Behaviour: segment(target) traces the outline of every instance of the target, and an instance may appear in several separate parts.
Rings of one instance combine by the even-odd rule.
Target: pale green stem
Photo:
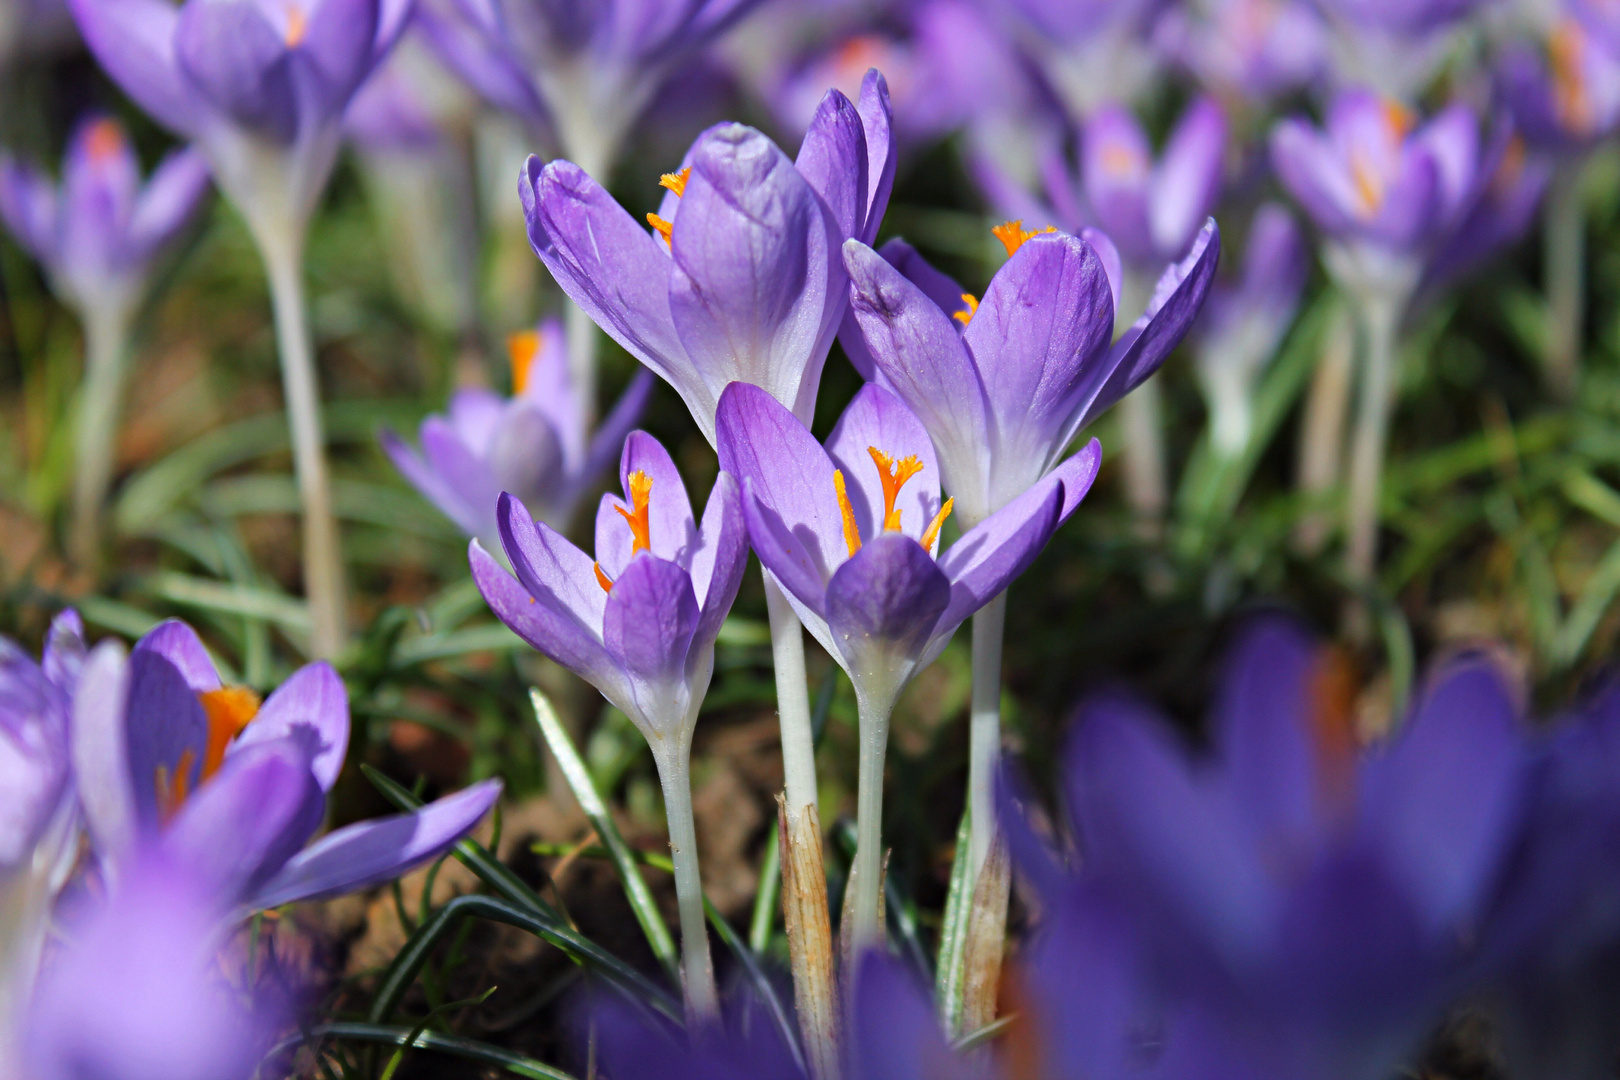
[[[690,756],[691,732],[689,724],[675,742],[655,751],[664,798],[681,931],[682,975],[688,1022],[693,1025],[709,1022],[718,1017],[718,999],[708,938],[690,785]]]
[[[853,901],[849,906],[851,925],[847,932],[852,957],[867,949],[882,947],[885,937],[881,923],[882,853],[882,815],[885,760],[891,718],[895,700],[894,692],[875,694],[857,687],[859,736],[856,855],[846,887],[853,891]]]
[[[76,468],[70,550],[75,562],[84,569],[96,569],[102,535],[102,514],[113,471],[116,440],[129,343],[131,304],[115,302],[90,306],[83,315],[86,352],[84,380],[81,387],[76,424]]]
[[[1001,742],[1000,714],[1001,666],[1006,614],[1006,592],[1001,592],[974,615],[972,625],[972,669],[969,762],[969,805],[971,825],[971,865],[974,880],[988,855],[995,831],[994,780]]]
[[[771,633],[787,806],[790,822],[796,822],[805,807],[817,805],[817,785],[812,722],[806,671],[802,628],[797,616],[776,580],[766,571],[762,571]]]
[[[1317,499],[1339,483],[1346,420],[1355,356],[1355,329],[1353,312],[1340,295],[1326,332],[1304,412],[1299,450],[1297,484],[1307,501]],[[1325,543],[1332,524],[1319,512],[1302,516],[1295,528],[1295,544],[1307,555],[1315,555]]]
[[[592,319],[576,304],[569,300],[565,314],[565,330],[571,377],[576,398],[581,404],[585,430],[592,428],[597,418],[597,364],[601,333]],[[565,144],[562,148],[566,157],[605,187],[611,183],[610,173],[617,155],[619,136],[606,125],[597,123],[571,123],[564,125]]]
[[[303,230],[286,229],[280,232],[261,230],[258,240],[268,271],[302,513],[304,583],[311,623],[311,657],[331,658],[341,650],[346,636],[345,588],[340,540],[331,499],[312,342],[306,314],[302,274]]]
[[[1360,298],[1364,340],[1364,361],[1350,466],[1347,512],[1348,538],[1345,563],[1349,578],[1355,585],[1371,585],[1376,567],[1382,476],[1388,430],[1393,403],[1393,384],[1401,301],[1388,295],[1368,295]]]
[[[1168,497],[1168,485],[1162,434],[1163,422],[1158,375],[1154,374],[1132,391],[1119,403],[1123,444],[1123,465],[1127,500],[1140,535],[1147,540],[1155,539],[1161,534]]]
[[[1585,208],[1580,197],[1584,158],[1563,164],[1554,175],[1545,206],[1544,263],[1546,295],[1544,375],[1550,390],[1560,401],[1571,401],[1577,388],[1582,351],[1585,310],[1584,266],[1585,256]]]

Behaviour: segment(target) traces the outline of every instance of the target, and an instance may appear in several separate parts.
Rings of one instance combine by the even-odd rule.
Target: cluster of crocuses
[[[298,669],[262,701],[252,689],[225,681],[197,633],[179,620],[159,624],[129,649],[113,639],[88,647],[79,615],[67,609],[53,621],[39,662],[10,640],[0,640],[0,931],[0,1075],[21,1080],[171,1076],[193,1080],[249,1075],[299,1005],[300,988],[254,972],[234,934],[247,917],[297,901],[330,897],[383,882],[442,854],[485,815],[501,791],[489,780],[408,814],[341,827],[313,841],[326,819],[327,796],[344,765],[349,739],[349,698],[337,671],[322,661]]]

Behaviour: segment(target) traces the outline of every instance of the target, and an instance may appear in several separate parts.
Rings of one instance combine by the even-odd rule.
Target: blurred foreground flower
[[[86,662],[75,712],[74,763],[84,816],[97,858],[115,887],[131,862],[153,847],[212,892],[223,918],[295,902],[333,896],[386,881],[444,853],[490,809],[500,791],[500,781],[486,781],[407,814],[357,823],[332,832],[305,848],[325,817],[326,797],[343,765],[349,738],[349,707],[343,682],[324,661],[302,667],[263,702],[246,687],[223,685],[202,643],[188,625],[173,619],[148,632],[128,655],[115,643],[102,643]]]
[[[0,155],[0,217],[18,241],[47,271],[54,290],[80,317],[85,337],[85,363],[75,423],[75,482],[70,551],[80,566],[94,566],[101,537],[101,510],[112,475],[123,382],[130,349],[131,324],[151,282],[156,264],[201,205],[210,177],[203,155],[191,148],[173,152],[160,163],[143,187],[138,161],[124,128],[110,117],[98,116],[79,123],[70,139],[59,186],[34,166]]]
[[[381,434],[382,445],[400,472],[469,537],[476,537],[487,552],[503,555],[496,508],[503,491],[519,501],[533,517],[566,534],[578,502],[620,452],[627,434],[637,421],[652,387],[652,373],[642,368],[599,429],[587,442],[586,410],[574,390],[562,327],[556,320],[546,320],[536,330],[512,335],[508,342],[514,393],[509,399],[485,388],[463,388],[452,395],[447,416],[431,415],[420,425],[420,454],[389,429]]]
[[[196,144],[210,162],[217,183],[245,219],[268,269],[303,518],[303,570],[310,614],[312,655],[331,658],[344,644],[347,620],[340,541],[331,503],[312,343],[305,309],[302,260],[309,222],[332,172],[343,137],[342,116],[356,92],[393,46],[409,14],[411,0],[188,0],[178,7],[166,0],[69,0],[86,43],[111,78],[154,119]]]
[[[474,578],[494,613],[532,646],[588,681],[636,724],[652,750],[663,789],[681,918],[684,983],[689,1014],[698,1019],[713,1016],[718,1007],[703,907],[690,788],[690,748],[695,725],[713,673],[713,644],[734,600],[747,559],[747,538],[735,480],[722,472],[711,493],[700,524],[694,517],[684,484],[667,451],[650,435],[634,431],[625,442],[619,470],[625,498],[604,495],[597,512],[594,562],[546,523],[534,520],[511,493],[499,496],[500,536],[516,580],[475,540],[469,550]]]

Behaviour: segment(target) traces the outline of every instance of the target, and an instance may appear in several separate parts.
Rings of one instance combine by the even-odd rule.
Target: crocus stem
[[[1306,404],[1299,447],[1297,485],[1308,500],[1321,497],[1339,482],[1345,427],[1355,355],[1355,325],[1350,306],[1339,299],[1327,328]],[[1314,512],[1301,517],[1295,528],[1295,545],[1307,555],[1316,554],[1325,542],[1332,523],[1322,513]]]
[[[718,1016],[718,999],[707,932],[690,786],[690,733],[690,728],[656,756],[665,805],[681,932],[682,974],[688,1024],[709,1022]]]
[[[790,821],[795,821],[806,806],[817,806],[817,786],[813,735],[801,623],[778,583],[768,571],[763,571],[763,580],[771,632],[787,805]]]
[[[574,303],[568,302],[565,315],[565,332],[571,379],[577,399],[580,403],[582,430],[591,431],[597,419],[597,391],[596,364],[600,333],[590,316]]]
[[[1544,375],[1551,393],[1561,401],[1571,401],[1576,389],[1583,346],[1583,326],[1585,315],[1584,267],[1585,255],[1585,210],[1580,195],[1584,158],[1562,164],[1554,176],[1545,206],[1544,255],[1546,302]]]
[[[994,773],[1000,750],[1001,734],[999,710],[1001,691],[1001,666],[1007,595],[1003,592],[990,601],[974,615],[972,625],[972,670],[969,762],[969,803],[971,824],[970,863],[975,880],[988,855],[995,832],[994,797]]]
[[[306,315],[302,273],[303,238],[300,230],[285,229],[277,236],[273,230],[260,230],[258,235],[269,278],[302,513],[304,583],[311,623],[311,656],[330,659],[340,651],[345,639],[345,592],[339,535],[332,507],[312,342]]]
[[[1138,533],[1144,540],[1155,540],[1161,535],[1168,489],[1162,431],[1163,423],[1158,376],[1154,375],[1135,388],[1120,404],[1124,475],[1127,501],[1135,520]]]
[[[853,901],[847,906],[851,923],[846,932],[851,958],[867,949],[881,947],[885,939],[881,923],[883,786],[886,753],[894,694],[879,694],[858,690],[859,737],[856,852],[847,887],[853,893]]]
[[[1376,565],[1382,474],[1393,397],[1392,390],[1401,300],[1389,294],[1371,293],[1360,298],[1360,311],[1364,335],[1364,361],[1351,458],[1347,512],[1348,539],[1346,551],[1346,568],[1351,582],[1364,586],[1372,582]]]
[[[85,370],[77,412],[74,504],[69,551],[78,566],[93,570],[97,564],[102,530],[102,512],[112,475],[121,399],[129,344],[130,304],[111,303],[88,306],[84,319],[86,353]]]

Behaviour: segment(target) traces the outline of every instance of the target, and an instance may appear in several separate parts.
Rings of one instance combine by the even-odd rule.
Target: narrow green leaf
[[[963,985],[965,974],[965,941],[974,883],[971,879],[971,827],[970,812],[965,809],[958,827],[951,877],[949,882],[936,967],[936,1003],[944,1030],[949,1035],[956,1033],[963,1004]]]
[[[1552,658],[1555,664],[1566,667],[1575,663],[1620,590],[1620,542],[1616,542],[1609,550],[1588,579],[1556,637],[1556,649]]]
[[[523,1055],[476,1040],[436,1032],[416,1031],[408,1027],[352,1022],[335,1022],[314,1026],[277,1044],[266,1056],[267,1061],[301,1045],[326,1038],[385,1044],[443,1053],[483,1064],[497,1066],[515,1075],[541,1080],[576,1080],[571,1074]]]
[[[456,657],[479,652],[507,652],[529,647],[520,638],[503,624],[494,624],[453,631],[445,634],[431,634],[402,641],[394,652],[394,660],[401,666]]]
[[[981,1046],[1009,1028],[1016,1019],[1016,1015],[1008,1015],[999,1018],[984,1026],[962,1036],[952,1043],[952,1050],[960,1054]]]
[[[672,936],[628,846],[591,778],[588,768],[544,693],[532,686],[529,695],[540,730],[573,794],[611,855],[629,902],[653,952],[677,984],[680,980],[679,958]]]
[[[780,851],[780,837],[778,824],[773,820],[768,836],[759,875],[759,884],[750,921],[749,936],[749,946],[756,955],[762,955],[767,949],[774,926],[780,894],[781,874]]]

